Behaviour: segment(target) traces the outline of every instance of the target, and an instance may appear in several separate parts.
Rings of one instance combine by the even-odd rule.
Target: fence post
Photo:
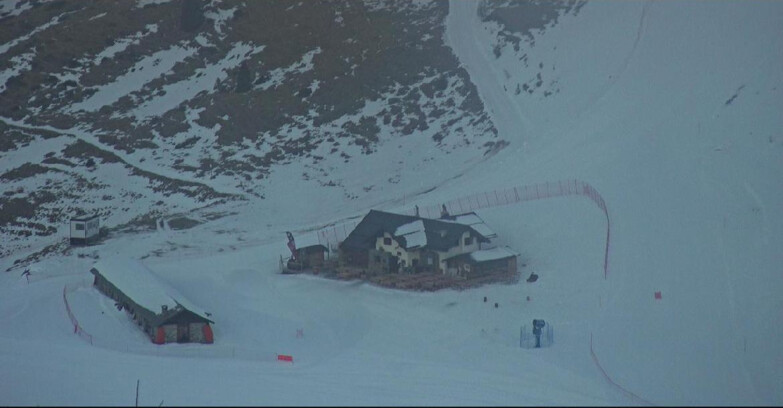
[[[523,336],[524,330],[523,332],[524,326],[521,326],[520,329],[520,348],[524,347],[523,346]]]
[[[606,238],[605,255],[604,264],[605,280],[607,279],[608,271],[608,260],[610,241],[610,222],[609,218],[608,213],[609,212],[605,211],[605,215],[607,220],[607,229]]]

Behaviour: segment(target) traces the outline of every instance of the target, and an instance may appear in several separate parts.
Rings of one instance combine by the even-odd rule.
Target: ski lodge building
[[[516,273],[516,254],[508,248],[489,248],[490,238],[496,236],[475,213],[471,213],[434,219],[371,210],[359,223],[339,246],[339,259],[341,267],[364,270],[371,275],[390,273],[437,273],[460,278],[469,278],[492,273]]]
[[[125,309],[133,319],[155,344],[174,343],[213,343],[210,314],[200,309],[188,300],[175,289],[159,278],[139,261],[128,259],[103,259],[94,264],[90,272],[94,275],[94,286],[105,295],[115,300],[119,308]]]

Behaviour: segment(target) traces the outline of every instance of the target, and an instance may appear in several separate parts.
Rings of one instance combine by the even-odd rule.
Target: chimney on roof
[[[440,218],[442,219],[451,220],[455,219],[449,214],[449,210],[446,209],[446,204],[441,204],[440,209]]]
[[[162,312],[164,313],[168,311],[168,306],[166,305],[162,305],[161,308]]]

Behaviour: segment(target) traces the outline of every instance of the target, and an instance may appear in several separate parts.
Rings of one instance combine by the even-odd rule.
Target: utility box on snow
[[[72,218],[70,221],[70,245],[87,245],[97,240],[100,230],[100,224],[99,217],[96,215],[91,216]]]

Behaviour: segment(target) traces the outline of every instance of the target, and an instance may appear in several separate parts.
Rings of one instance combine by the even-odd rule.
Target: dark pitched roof
[[[480,216],[474,212],[467,212],[465,213],[452,215],[448,218],[453,222],[456,222],[461,224],[468,225],[472,227],[478,232],[487,238],[494,238],[498,235],[488,227]]]
[[[362,250],[374,248],[375,240],[386,232],[393,235],[400,226],[420,220],[423,222],[426,238],[425,248],[444,251],[456,245],[461,236],[465,231],[469,231],[482,242],[489,242],[489,240],[470,226],[453,222],[385,212],[376,210],[371,210],[346,238],[341,244],[341,248],[358,249]],[[404,236],[394,237],[402,246],[407,248]]]
[[[161,319],[166,320],[175,312],[187,311],[203,320],[214,323],[209,317],[210,314],[197,307],[172,286],[160,278],[139,261],[125,258],[103,258],[93,265],[90,272],[101,276],[116,288],[127,298]],[[161,306],[167,306],[167,312],[162,312]]]

